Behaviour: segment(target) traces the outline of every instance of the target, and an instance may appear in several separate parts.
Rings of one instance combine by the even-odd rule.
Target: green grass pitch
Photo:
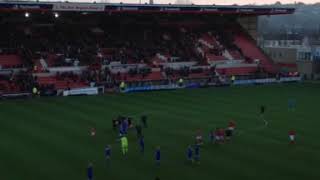
[[[318,128],[320,124],[320,84],[288,84],[262,86],[215,88],[138,93],[126,94],[116,94],[101,96],[73,97],[60,97],[23,100],[8,100],[0,102],[0,180],[86,180],[86,168],[89,161],[93,161],[95,180],[153,180],[157,175],[162,180],[291,180],[315,180],[320,179],[319,163],[320,159],[320,133]],[[111,128],[111,119],[120,114],[133,116],[135,122],[142,113],[148,115],[149,128],[144,129],[146,148],[145,154],[141,155],[138,150],[138,144],[133,129],[129,136],[129,153],[127,157],[123,157],[120,150],[119,144],[116,140],[117,134]],[[203,129],[205,140],[208,141],[208,131],[216,127],[226,127],[229,119],[235,119],[238,132],[231,142],[221,145],[214,145],[205,143],[201,150],[201,165],[195,165],[186,164],[186,149],[188,145],[194,142],[194,136],[197,129]],[[112,145],[111,163],[107,167],[104,158],[104,147],[107,143]],[[155,166],[154,157],[154,150],[158,145],[162,149],[162,159],[160,168]],[[293,146],[288,145],[288,133],[289,129],[295,129],[297,133],[297,144]],[[259,117],[259,108],[262,104],[266,106],[266,120],[270,123],[265,127],[263,122]],[[287,104],[289,98],[295,98],[297,102],[297,108],[295,112],[288,112]],[[97,135],[95,139],[89,137],[89,127],[97,127]]]

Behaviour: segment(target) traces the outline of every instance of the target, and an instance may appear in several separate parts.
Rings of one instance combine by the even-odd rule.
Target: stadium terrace
[[[66,95],[95,94],[113,91],[125,92],[195,87],[222,86],[233,84],[248,84],[296,81],[301,79],[296,72],[282,73],[277,66],[256,44],[257,24],[257,16],[262,15],[273,15],[292,14],[295,10],[291,8],[277,8],[273,7],[201,5],[120,4],[47,2],[0,2],[0,21],[1,25],[0,46],[0,93],[2,97],[11,97],[34,94],[38,96],[55,95]]]

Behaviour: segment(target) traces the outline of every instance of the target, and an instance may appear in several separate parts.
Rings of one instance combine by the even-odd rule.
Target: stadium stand
[[[12,54],[8,55],[0,55],[0,66],[4,69],[10,69],[22,67],[23,65],[21,58],[17,55],[15,54]]]
[[[166,11],[160,8],[172,8],[160,5],[154,6],[137,6],[138,11],[126,11],[127,5],[100,4],[105,13],[99,11],[87,13],[85,9],[81,12],[57,10],[61,15],[56,19],[52,14],[52,7],[60,3],[44,3],[36,6],[32,11],[32,16],[25,17],[23,13],[28,10],[18,11],[9,8],[6,12],[1,15],[1,23],[4,28],[0,30],[0,65],[2,70],[10,70],[18,68],[24,68],[24,75],[7,75],[1,78],[1,91],[5,92],[30,90],[32,87],[18,85],[19,81],[28,82],[33,75],[34,79],[30,86],[37,86],[41,89],[61,90],[88,87],[93,84],[102,85],[108,88],[118,86],[120,82],[124,81],[129,83],[150,82],[164,83],[181,78],[188,80],[197,79],[208,80],[213,78],[217,79],[221,76],[248,76],[263,72],[267,73],[276,74],[276,68],[271,59],[260,50],[253,39],[240,24],[237,19],[248,14],[240,12],[245,7],[219,6],[217,12],[211,11],[212,6],[178,7],[178,12]],[[294,9],[282,9],[278,13],[273,7],[264,12],[258,8],[250,7],[253,13],[249,16],[284,14],[292,13]],[[0,3],[0,9],[4,10],[9,7],[18,7],[20,3]],[[77,7],[78,3],[72,3],[69,5]],[[36,5],[29,2],[30,8]],[[121,11],[116,10],[119,7]]]

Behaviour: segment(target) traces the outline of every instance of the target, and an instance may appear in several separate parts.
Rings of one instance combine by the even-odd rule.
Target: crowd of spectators
[[[22,92],[30,92],[33,87],[35,83],[34,79],[30,73],[26,71],[21,71],[19,72],[12,72],[8,74],[0,75],[0,92],[5,93],[9,92],[13,93]]]
[[[217,56],[223,56],[225,50],[235,51],[247,61],[250,61],[243,56],[241,49],[234,44],[234,32],[231,25],[236,23],[228,18],[222,18],[216,17],[212,19],[208,17],[188,17],[188,20],[180,19],[184,17],[150,16],[106,16],[98,18],[81,17],[81,23],[79,20],[80,17],[75,15],[61,20],[52,20],[48,21],[44,18],[38,18],[42,20],[24,20],[18,23],[8,21],[4,27],[0,31],[0,53],[6,53],[17,54],[23,59],[26,64],[33,68],[39,58],[45,60],[49,66],[57,67],[62,66],[76,66],[85,65],[89,67],[88,69],[78,73],[66,72],[60,73],[56,73],[55,78],[61,81],[70,81],[70,83],[82,83],[99,85],[101,84],[109,88],[117,86],[123,74],[119,73],[113,73],[107,68],[101,65],[108,65],[112,62],[118,62],[122,65],[141,63],[147,65],[143,68],[132,68],[124,76],[133,77],[138,76],[143,78],[148,76],[152,71],[154,65],[152,61],[159,54],[169,62],[177,62],[194,61],[199,67],[202,65],[208,66],[206,56],[197,51],[197,47],[204,48],[204,44],[198,41],[204,34],[208,35],[218,43],[205,52]],[[6,81],[18,84],[21,90],[31,89],[34,84],[41,89],[55,89],[54,85],[50,84],[41,85],[34,83],[39,81],[32,78],[30,71],[26,71],[19,75],[18,74]],[[188,77],[192,74],[200,74],[207,70],[210,77],[214,77],[216,73],[214,69],[206,70],[202,68],[197,68],[183,67],[177,70],[169,68],[163,68],[160,64],[161,73],[165,74],[167,78],[176,77]],[[49,71],[42,71],[46,73]]]

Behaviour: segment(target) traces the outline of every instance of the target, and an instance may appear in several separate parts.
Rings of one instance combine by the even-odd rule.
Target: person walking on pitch
[[[92,163],[89,163],[88,167],[87,168],[87,179],[89,180],[93,180],[93,167]]]
[[[105,159],[107,163],[109,163],[111,155],[111,149],[110,145],[107,145],[105,148]]]
[[[193,153],[192,146],[188,146],[187,151],[187,158],[188,162],[194,163],[193,162]]]
[[[159,166],[160,166],[161,153],[160,148],[161,147],[157,147],[156,152],[155,150],[155,155],[156,165]]]

